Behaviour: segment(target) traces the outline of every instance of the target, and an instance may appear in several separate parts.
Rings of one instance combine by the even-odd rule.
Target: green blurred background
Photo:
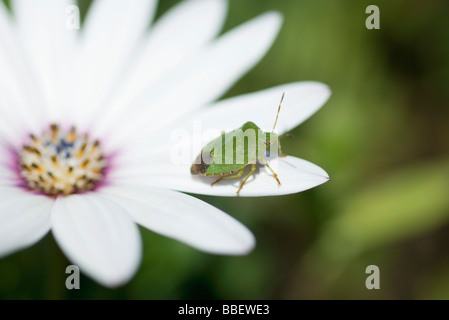
[[[278,38],[265,58],[227,93],[228,97],[299,80],[322,81],[331,87],[333,95],[323,109],[294,131],[295,137],[283,143],[283,150],[324,167],[332,179],[329,183],[299,194],[279,197],[249,198],[224,198],[201,196],[204,200],[231,214],[251,229],[257,238],[257,248],[245,257],[224,257],[205,254],[141,228],[144,245],[144,258],[138,273],[128,285],[114,290],[105,289],[83,276],[80,290],[65,290],[65,267],[70,264],[61,253],[51,235],[32,247],[0,260],[0,298],[7,299],[362,299],[449,299],[449,132],[448,128],[449,71],[449,1],[400,0],[378,1],[350,0],[230,0],[228,16],[224,32],[268,10],[283,12],[285,22]],[[380,30],[365,29],[366,7],[374,3],[380,7]],[[367,290],[365,269],[369,264],[380,267],[380,290]],[[179,1],[162,0],[159,6],[158,17]],[[79,3],[84,14],[91,1],[83,0]]]

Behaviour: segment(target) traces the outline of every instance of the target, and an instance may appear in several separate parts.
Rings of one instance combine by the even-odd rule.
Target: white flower
[[[251,119],[265,130],[272,125],[277,104],[282,92],[287,94],[277,129],[281,132],[294,128],[321,107],[331,94],[324,84],[311,82],[290,84],[218,102],[214,102],[264,55],[277,35],[282,20],[280,14],[271,12],[258,17],[217,38],[225,17],[227,2],[220,0],[192,0],[181,2],[146,31],[156,7],[156,0],[95,0],[80,31],[66,28],[66,7],[74,4],[67,0],[12,0],[12,18],[0,2],[0,257],[35,243],[51,230],[57,242],[67,257],[87,275],[106,286],[116,286],[127,282],[135,274],[141,259],[141,239],[135,222],[153,231],[178,240],[205,252],[234,255],[246,254],[254,247],[254,238],[250,231],[227,214],[195,198],[173,190],[212,195],[235,196],[236,186],[231,183],[211,187],[209,182],[191,176],[188,165],[175,165],[170,161],[171,133],[174,129],[191,126],[193,121],[200,121],[204,128],[234,128]],[[278,174],[283,185],[278,186],[264,168],[242,189],[241,196],[279,195],[303,191],[327,181],[328,175],[315,165],[294,157],[279,160]]]

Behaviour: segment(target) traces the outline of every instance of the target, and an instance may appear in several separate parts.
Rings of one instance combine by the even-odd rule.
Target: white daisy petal
[[[273,42],[280,28],[282,20],[281,15],[275,12],[271,12],[262,15],[229,32],[221,37],[201,54],[196,55],[191,61],[184,63],[182,67],[174,70],[161,79],[131,106],[139,112],[132,113],[129,108],[122,111],[121,115],[117,115],[114,125],[120,124],[122,130],[114,135],[114,140],[117,145],[128,140],[134,134],[144,134],[172,121],[201,106],[215,100],[228,90],[230,86],[257,63],[265,54]],[[126,126],[122,121],[125,114],[129,119]]]
[[[187,0],[180,3],[161,17],[156,23],[145,41],[142,51],[132,67],[132,71],[125,75],[124,86],[116,92],[116,97],[111,99],[108,104],[103,106],[100,123],[96,123],[95,129],[101,134],[102,126],[106,126],[117,117],[116,113],[129,109],[129,105],[133,105],[135,99],[149,89],[167,72],[175,68],[198,51],[218,34],[222,27],[226,14],[227,3],[223,0]]]
[[[0,178],[12,178],[14,175],[12,171],[4,165],[2,164],[0,164]]]
[[[1,172],[0,174],[0,186],[5,187],[11,187],[16,188],[16,187],[21,184],[17,181],[10,178],[6,178],[2,176],[1,177]]]
[[[226,2],[222,0],[188,0],[180,3],[160,18],[151,30],[146,41],[142,54],[138,62],[137,73],[132,78],[135,85],[139,88],[144,84],[147,88],[158,77],[168,70],[179,64],[216,36],[220,31],[223,25],[226,14]]]
[[[37,106],[40,99],[40,95],[36,90],[35,84],[31,80],[28,63],[25,60],[22,50],[19,50],[18,37],[16,27],[12,21],[3,3],[0,1],[0,95],[2,98],[0,105],[0,111],[2,115],[0,118],[1,122],[0,128],[9,138],[11,134],[14,135],[9,141],[14,143],[20,134],[24,127],[31,129],[37,129],[39,120],[42,120],[42,112],[39,112],[30,106]]]
[[[82,56],[80,60],[80,76],[75,88],[84,94],[75,96],[77,111],[74,115],[81,121],[85,123],[106,101],[120,81],[126,66],[137,47],[151,21],[156,9],[157,0],[138,0],[128,1],[125,6],[123,0],[95,0],[88,13],[82,32]]]
[[[72,63],[71,54],[74,50],[77,31],[66,27],[67,18],[66,9],[75,3],[73,0],[12,0],[13,11],[18,23],[19,33],[23,41],[23,45],[27,56],[33,68],[45,99],[45,107],[48,112],[49,120],[54,121],[60,121],[62,117],[62,110],[61,106],[67,98],[65,94],[70,90],[65,86],[69,85],[70,76],[70,71]]]
[[[284,133],[296,127],[306,120],[324,105],[331,95],[331,91],[327,85],[317,82],[298,82],[275,87],[254,93],[243,95],[218,102],[208,108],[204,108],[195,115],[195,121],[200,121],[204,130],[216,129],[223,130],[232,130],[239,127],[248,121],[255,122],[263,131],[271,131],[273,127],[282,94],[285,93],[276,127],[276,132]],[[220,128],[216,127],[219,123]]]
[[[53,202],[50,198],[43,196],[30,194],[25,191],[15,187],[0,186],[0,258],[18,250],[32,245],[41,239],[50,229],[50,214]]]
[[[17,171],[18,169],[14,167],[13,160],[14,155],[9,150],[3,146],[0,146],[0,185],[6,185],[15,186],[19,185],[20,179],[19,175]]]
[[[0,105],[0,111],[1,115],[0,120],[0,142],[5,143],[12,145],[19,145],[22,141],[24,136],[23,129],[27,127],[21,113],[17,112],[16,106],[21,103],[11,101],[8,95],[4,95],[2,101]]]
[[[20,185],[21,183],[20,179],[16,173],[6,166],[2,164],[0,164],[0,186],[7,186],[16,187]]]
[[[16,35],[15,30],[12,26],[11,19],[2,1],[0,3],[0,80],[1,96],[10,99],[16,98],[19,91],[19,83],[11,64],[10,58],[14,58],[10,48],[15,48],[14,38]],[[0,106],[2,108],[3,103]]]
[[[282,94],[285,94],[275,132],[284,133],[294,128],[307,119],[324,105],[332,93],[327,85],[317,82],[298,82],[296,83],[286,84],[257,92],[226,99],[194,112],[192,115],[174,123],[160,131],[165,133],[158,135],[158,139],[143,141],[139,139],[135,145],[131,139],[127,147],[127,152],[118,155],[120,163],[126,165],[133,165],[138,161],[151,161],[160,150],[171,153],[178,143],[176,132],[185,132],[190,139],[186,142],[191,144],[185,148],[192,151],[192,162],[200,151],[210,140],[204,140],[209,137],[198,137],[194,134],[196,130],[202,133],[215,132],[219,134],[223,131],[227,132],[240,127],[247,121],[252,121],[264,131],[271,131],[273,127]]]
[[[114,287],[126,283],[134,275],[141,260],[141,241],[137,227],[128,216],[124,209],[112,202],[94,194],[85,194],[71,196],[57,199],[51,214],[52,230],[58,244],[69,259],[79,267],[81,271],[105,286]]]
[[[17,89],[17,80],[14,76],[11,80],[11,77],[13,74],[10,69],[11,63],[7,60],[14,57],[10,57],[11,53],[9,52],[11,46],[15,46],[13,38],[16,36],[15,31],[12,25],[11,18],[3,2],[0,2],[0,57],[3,59],[0,59],[0,84],[2,84],[2,87],[7,86],[5,92],[6,94],[10,92],[11,89]]]
[[[129,167],[111,174],[110,178],[115,184],[152,186],[192,193],[221,196],[235,196],[242,179],[233,179],[222,181],[211,187],[211,183],[215,181],[217,177],[192,176],[190,172],[190,165],[173,165],[169,163],[170,160],[168,156],[165,162],[154,163],[150,166],[144,167]],[[241,191],[240,196],[252,197],[286,195],[301,192],[317,186],[329,181],[329,176],[323,169],[305,160],[289,156],[270,162],[270,166],[276,172],[281,183],[279,186],[269,170],[264,166],[259,166],[259,168],[247,182]]]
[[[99,191],[110,199],[122,205],[136,222],[153,231],[178,240],[200,250],[216,254],[238,255],[246,254],[253,249],[255,241],[251,232],[240,223],[230,216],[210,205],[196,198],[177,192],[154,188],[137,188],[105,187]]]
[[[0,0],[0,257],[36,242],[51,229],[64,254],[85,274],[104,286],[115,287],[127,283],[136,272],[142,256],[142,244],[136,222],[153,231],[187,244],[199,250],[215,254],[240,255],[249,253],[255,245],[254,235],[234,218],[200,200],[180,192],[234,197],[243,178],[223,181],[211,187],[215,178],[190,175],[191,163],[204,145],[222,132],[238,128],[247,121],[253,121],[265,131],[271,131],[282,92],[286,94],[276,131],[282,133],[297,126],[320,108],[330,96],[328,86],[314,82],[293,83],[262,91],[216,102],[232,85],[258,62],[272,45],[282,23],[281,14],[274,12],[266,13],[214,39],[222,28],[227,7],[227,0],[184,0],[167,13],[149,28],[158,0],[134,0],[124,4],[123,0],[93,0],[81,32],[69,25],[75,0],[10,0],[13,10],[13,20]],[[282,183],[279,187],[271,172],[261,164],[240,192],[241,196],[273,196],[300,192],[329,181],[327,173],[316,165],[294,156],[269,161]],[[183,132],[186,139],[180,143],[178,131]],[[213,130],[213,136],[204,134]]]

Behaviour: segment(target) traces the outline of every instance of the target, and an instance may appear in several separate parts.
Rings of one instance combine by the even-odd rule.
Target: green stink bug
[[[216,181],[211,184],[212,186],[222,180],[229,179],[240,178],[243,174],[246,167],[251,165],[251,170],[241,183],[240,187],[237,192],[238,195],[246,182],[256,169],[256,163],[261,163],[268,168],[279,185],[281,184],[276,173],[268,164],[265,155],[272,148],[277,149],[279,156],[285,157],[281,150],[280,139],[290,135],[286,134],[279,136],[274,132],[284,97],[283,93],[278,109],[272,132],[263,132],[257,125],[252,122],[247,122],[239,128],[227,133],[222,133],[221,137],[214,139],[203,148],[191,167],[191,174],[212,177],[219,177]]]

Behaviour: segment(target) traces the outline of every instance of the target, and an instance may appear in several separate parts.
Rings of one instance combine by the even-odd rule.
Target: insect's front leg
[[[282,151],[280,141],[282,138],[287,137],[291,138],[294,137],[292,134],[289,134],[288,133],[281,135],[278,139],[279,143],[278,144],[278,153],[279,157],[286,157],[290,155],[291,154],[284,154]]]
[[[280,143],[278,145],[278,156],[281,157],[286,157],[290,155],[291,154],[284,154],[282,151]]]
[[[261,162],[270,170],[278,184],[279,185],[281,184],[278,178],[278,176],[275,172],[268,164],[268,163],[264,157],[262,156],[260,159]]]
[[[237,194],[238,196],[240,192],[246,182],[249,178],[254,172],[256,170],[256,166],[255,164],[251,164],[251,170],[250,172],[245,178],[242,182],[239,189],[238,189]],[[243,172],[244,168],[243,170],[242,168],[242,174]]]

